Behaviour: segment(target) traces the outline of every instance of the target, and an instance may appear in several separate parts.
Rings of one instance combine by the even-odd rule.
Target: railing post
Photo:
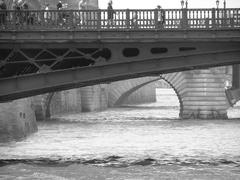
[[[187,29],[188,23],[187,10],[188,12],[187,8],[183,8],[185,9],[182,9],[182,29]]]
[[[44,16],[45,10],[41,11],[40,12],[40,25],[41,27],[45,26],[45,21]]]
[[[227,23],[226,19],[227,17],[226,8],[224,8],[224,12],[223,16],[224,14],[223,19],[223,27],[227,27]]]
[[[97,30],[100,30],[101,28],[101,9],[98,9],[97,12]]]
[[[158,18],[158,9],[154,9],[154,21],[155,29],[159,29]]]
[[[231,19],[230,17],[230,23],[232,29],[234,26],[234,17],[232,17]]]
[[[12,15],[13,23],[13,27],[16,31],[16,10],[14,10],[13,12],[12,10]]]
[[[130,12],[128,8],[126,11],[126,24],[128,30],[130,27]]]
[[[212,28],[215,29],[216,27],[216,21],[215,12],[215,8],[213,8],[212,11]]]
[[[69,25],[70,29],[73,29],[74,27],[74,17],[73,12],[74,14],[73,10],[71,10],[69,11],[70,17]]]

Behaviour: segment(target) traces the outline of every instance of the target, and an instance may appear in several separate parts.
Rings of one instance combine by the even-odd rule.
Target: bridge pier
[[[228,104],[226,100],[224,85],[225,87],[225,78],[223,78],[225,75],[222,69],[213,68],[211,69],[197,70],[184,72],[185,79],[186,83],[183,85],[184,93],[181,95],[183,104],[182,114],[181,118],[186,119],[227,119],[227,112]]]
[[[108,105],[108,85],[106,84],[101,84],[99,85],[89,86],[81,88],[81,94],[82,110],[83,112],[87,112],[98,111],[107,109]]]
[[[22,99],[9,102],[5,103],[0,103],[0,142],[5,142],[15,140],[19,140],[27,136],[28,135],[37,131],[37,126],[33,107],[32,100],[31,98],[24,98],[26,99]]]
[[[46,120],[46,111],[45,102],[44,100],[45,96],[48,96],[44,94],[45,95],[41,95],[35,96],[33,98],[33,103],[35,115],[37,121],[42,121]]]
[[[240,100],[240,65],[233,65],[232,68],[232,86],[231,88],[226,90],[227,99],[228,99],[230,105],[232,106]]]
[[[64,91],[59,92],[55,92],[53,95],[49,94],[49,95],[46,99],[45,103],[46,109],[46,115],[50,116],[63,114],[70,113],[75,113],[80,112],[82,111],[81,102],[81,96],[80,89],[73,89]],[[51,99],[50,97],[51,96]]]

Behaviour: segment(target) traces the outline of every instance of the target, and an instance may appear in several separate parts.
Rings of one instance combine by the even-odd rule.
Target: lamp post
[[[217,12],[217,25],[219,22],[219,0],[216,0]]]
[[[184,0],[181,0],[181,4],[182,10],[184,5]]]
[[[216,4],[218,10],[219,7],[219,0],[216,0]]]
[[[224,20],[223,23],[224,21],[224,25],[225,27],[227,22],[226,21],[227,16],[226,9],[226,0],[224,0],[223,4],[224,10],[224,18],[223,16]]]

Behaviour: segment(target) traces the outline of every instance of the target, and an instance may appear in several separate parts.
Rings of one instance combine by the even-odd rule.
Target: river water
[[[211,180],[240,179],[240,118],[240,105],[229,111],[230,120],[178,120],[179,105],[176,97],[171,90],[164,90],[158,91],[157,97],[160,102],[135,106],[126,106],[122,108],[109,109],[103,112],[72,114],[55,117],[52,122],[42,123],[38,123],[39,131],[26,139],[19,142],[0,144],[0,179],[6,179],[11,180],[15,179],[28,180],[56,179],[63,180],[67,179],[76,180],[80,179],[87,180],[134,180],[185,179],[202,179]]]

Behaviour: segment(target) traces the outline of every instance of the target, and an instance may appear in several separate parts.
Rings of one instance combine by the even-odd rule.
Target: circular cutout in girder
[[[152,54],[161,54],[169,52],[168,51],[168,49],[166,48],[153,47],[155,48],[151,48],[151,50],[150,50]]]
[[[135,57],[139,55],[139,53],[140,53],[138,48],[126,48],[124,49],[123,50],[123,55],[126,57]]]

